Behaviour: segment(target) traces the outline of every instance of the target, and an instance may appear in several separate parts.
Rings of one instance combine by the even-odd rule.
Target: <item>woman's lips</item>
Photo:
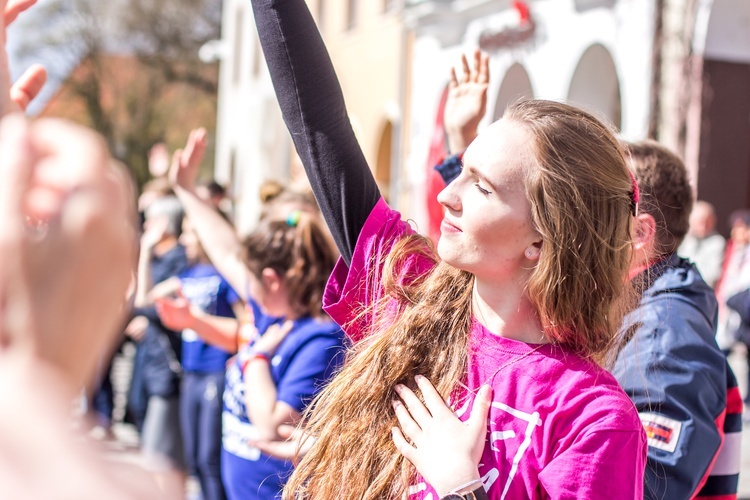
[[[444,218],[441,223],[441,224],[440,228],[442,233],[458,233],[462,232],[459,228]]]

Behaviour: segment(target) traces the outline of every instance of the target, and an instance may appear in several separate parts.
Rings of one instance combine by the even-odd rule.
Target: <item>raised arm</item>
[[[456,73],[455,68],[451,68],[448,98],[445,105],[444,123],[448,139],[449,153],[454,154],[462,153],[477,136],[479,123],[486,113],[487,93],[489,82],[489,56],[478,49],[473,52],[473,66],[470,67],[467,57],[462,53],[461,60],[462,73],[460,81]]]
[[[487,92],[489,81],[489,56],[478,49],[473,54],[473,64],[471,68],[465,55],[461,55],[462,76],[460,81],[456,74],[455,68],[451,68],[451,74],[448,97],[445,105],[444,116],[444,124],[447,134],[449,151],[450,155],[434,168],[439,173],[446,184],[451,182],[461,173],[463,153],[470,143],[477,137],[479,124],[486,112]]]
[[[277,349],[294,326],[290,320],[282,324],[273,324],[253,345],[253,353],[242,365],[245,381],[245,404],[249,418],[255,427],[258,434],[258,439],[271,440],[279,438],[277,430],[280,425],[289,424],[295,424],[300,421],[301,413],[284,401],[279,399],[279,390],[271,372],[271,361]]]
[[[229,223],[209,204],[197,196],[195,189],[195,182],[200,164],[206,149],[206,133],[204,129],[196,129],[191,132],[184,150],[175,151],[169,173],[169,177],[176,195],[180,200],[186,215],[193,227],[205,252],[218,271],[242,299],[246,303],[250,297],[247,297],[249,271],[242,260],[242,245],[236,233]]]
[[[355,137],[347,114],[341,89],[325,46],[304,0],[253,0],[252,4],[260,40],[283,116],[304,166],[322,212],[343,258],[349,264],[361,228],[380,197],[378,188]]]

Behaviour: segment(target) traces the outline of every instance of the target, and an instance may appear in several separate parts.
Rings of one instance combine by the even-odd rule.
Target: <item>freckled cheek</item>
[[[475,234],[484,239],[501,239],[504,241],[521,239],[525,235],[529,233],[531,229],[530,225],[527,220],[519,218],[510,218],[506,217],[494,219],[494,220],[484,216],[475,227]]]

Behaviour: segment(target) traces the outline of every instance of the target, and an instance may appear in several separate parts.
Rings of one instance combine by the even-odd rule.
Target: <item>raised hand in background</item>
[[[169,180],[174,186],[189,190],[194,190],[199,170],[200,164],[204,156],[207,144],[207,136],[205,128],[198,128],[190,132],[186,145],[183,149],[178,149],[173,153],[172,164],[169,170]]]
[[[47,79],[46,70],[40,65],[33,65],[25,71],[15,84],[11,84],[8,57],[6,49],[7,38],[6,29],[20,14],[36,3],[37,0],[0,0],[0,6],[3,10],[2,23],[0,27],[0,81],[0,117],[4,116],[9,113],[25,110],[31,100],[37,96]]]
[[[487,102],[487,92],[489,81],[489,56],[477,49],[474,53],[471,67],[465,55],[461,56],[461,63],[462,71],[460,81],[457,76],[455,68],[451,68],[451,76],[448,94],[444,112],[444,124],[447,135],[450,153],[455,154],[462,151],[476,138],[479,123],[485,114]]]
[[[168,178],[183,206],[185,213],[197,235],[210,261],[225,278],[243,301],[248,303],[249,272],[243,258],[243,248],[239,238],[232,227],[215,208],[198,196],[195,190],[199,170],[207,145],[206,129],[200,128],[190,132],[185,148],[174,152]]]

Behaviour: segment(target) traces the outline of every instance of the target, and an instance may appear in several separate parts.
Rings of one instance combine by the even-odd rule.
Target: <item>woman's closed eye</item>
[[[484,196],[491,194],[491,191],[488,190],[483,188],[478,181],[474,185]]]

